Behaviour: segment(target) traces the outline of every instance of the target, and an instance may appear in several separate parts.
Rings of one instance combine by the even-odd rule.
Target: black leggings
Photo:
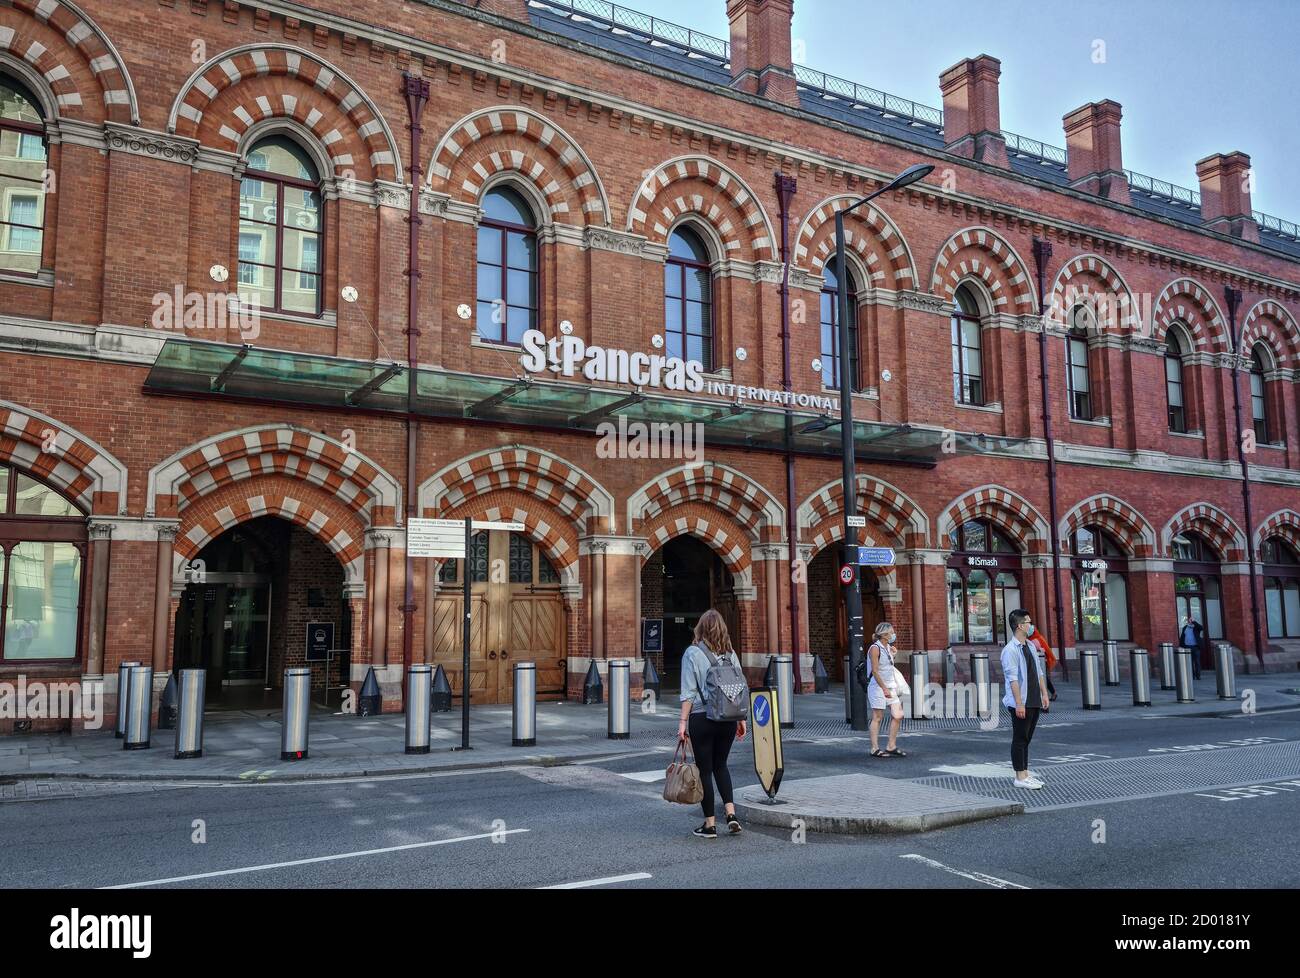
[[[737,733],[737,723],[733,721],[710,721],[704,713],[691,713],[687,729],[700,774],[704,793],[702,801],[703,814],[706,818],[715,817],[715,804],[713,783],[715,779],[724,804],[733,802],[733,788],[727,765],[728,756]]]
[[[1026,707],[1024,720],[1018,717],[1014,708],[1008,707],[1013,733],[1013,738],[1011,748],[1011,759],[1014,771],[1028,771],[1028,760],[1029,746],[1039,717],[1040,709],[1036,707]]]

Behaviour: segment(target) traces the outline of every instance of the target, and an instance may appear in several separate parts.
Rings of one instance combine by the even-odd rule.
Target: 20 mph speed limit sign
[[[853,583],[855,575],[853,567],[849,565],[845,565],[841,567],[840,578],[842,584],[848,585]]]

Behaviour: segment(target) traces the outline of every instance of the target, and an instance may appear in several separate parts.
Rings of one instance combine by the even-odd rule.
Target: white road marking
[[[620,772],[620,776],[625,778],[643,783],[653,783],[666,778],[666,770],[657,769],[656,770],[637,772]]]
[[[539,887],[538,889],[572,889],[587,888],[652,878],[651,874],[640,872],[605,878]]]
[[[978,872],[969,872],[951,867],[918,854],[902,854],[900,858],[919,862],[930,867],[934,868],[1000,889],[1012,888],[1017,889],[1031,889],[1026,886]]]
[[[514,829],[382,848],[231,869],[103,887],[99,889],[117,890],[175,883],[326,862],[453,844],[529,832],[529,829]]]
[[[959,765],[947,765],[929,768],[930,771],[945,774],[965,775],[982,778],[1004,778],[1009,777],[1013,774],[1010,762],[1001,762],[999,763],[975,763]]]
[[[580,766],[599,765],[630,758],[649,756],[671,751],[672,747],[654,747],[646,750],[573,761],[571,765]]]

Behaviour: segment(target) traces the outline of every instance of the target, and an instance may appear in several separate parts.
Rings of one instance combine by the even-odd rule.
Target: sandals
[[[885,754],[892,757],[904,757],[908,756],[907,753],[897,748],[885,750]]]

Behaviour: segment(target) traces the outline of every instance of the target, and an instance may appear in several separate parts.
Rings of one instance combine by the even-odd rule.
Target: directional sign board
[[[857,563],[862,566],[882,566],[887,567],[894,566],[896,559],[895,551],[891,548],[859,547]]]
[[[777,705],[777,690],[769,688],[754,690],[750,698],[750,713],[755,770],[761,785],[770,799],[774,800],[782,779],[784,769],[779,712]]]
[[[407,545],[411,557],[456,558],[465,558],[465,520],[410,518],[407,525]],[[525,528],[522,523],[508,522],[472,521],[472,530],[500,530],[514,532],[523,532]]]

